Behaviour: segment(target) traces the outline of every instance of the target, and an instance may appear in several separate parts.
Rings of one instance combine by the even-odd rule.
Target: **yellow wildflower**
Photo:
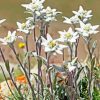
[[[18,45],[19,48],[24,48],[25,47],[25,43],[20,42]]]

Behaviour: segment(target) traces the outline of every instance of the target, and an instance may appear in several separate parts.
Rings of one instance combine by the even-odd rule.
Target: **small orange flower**
[[[56,73],[56,77],[61,78],[63,77],[62,73],[58,72]]]
[[[17,76],[16,81],[17,81],[22,84],[25,83],[27,83],[27,80],[25,76],[23,75],[18,77]]]

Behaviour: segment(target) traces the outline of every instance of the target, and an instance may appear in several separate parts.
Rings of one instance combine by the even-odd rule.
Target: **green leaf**
[[[41,67],[42,65],[42,60],[40,59],[38,59],[38,67]]]
[[[91,61],[91,67],[94,67],[95,63],[95,57],[93,57],[93,59]]]
[[[43,94],[43,91],[44,87],[43,82],[41,76],[40,76],[37,74],[33,73],[33,75],[36,77],[34,78],[38,77],[37,81],[38,80],[39,80],[41,84],[41,89]]]
[[[81,81],[84,76],[85,76],[85,72],[84,74],[83,71],[84,67],[81,68],[77,70],[79,71],[76,72],[75,79],[75,83],[78,85],[80,81],[80,79]]]
[[[43,64],[45,64],[47,67],[47,60],[43,57],[39,56],[38,58],[42,60]]]
[[[73,65],[76,63],[78,58],[77,57],[73,59],[71,63]]]
[[[9,73],[10,71],[10,67],[8,59],[7,61],[6,59],[5,64],[6,68]]]
[[[92,55],[97,45],[97,41],[94,41],[92,45],[91,51]]]

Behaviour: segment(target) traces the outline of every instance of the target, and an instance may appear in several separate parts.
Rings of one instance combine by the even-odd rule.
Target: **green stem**
[[[30,57],[28,53],[28,63],[29,73],[29,77],[30,77],[31,65],[30,61]],[[29,53],[28,44],[28,35],[26,35],[26,52]]]
[[[51,92],[52,96],[51,94],[52,100],[54,100],[53,95],[53,87],[51,78],[51,74],[49,70],[48,74],[50,84],[51,90]],[[49,69],[50,65],[49,64],[50,54],[48,54],[47,57],[47,68]]]

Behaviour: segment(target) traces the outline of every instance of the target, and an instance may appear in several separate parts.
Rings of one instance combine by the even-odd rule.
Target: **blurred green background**
[[[55,8],[64,13],[61,15],[66,16],[70,16],[72,15],[72,11],[75,10],[77,10],[79,6],[80,5],[81,5],[86,9],[92,9],[93,11],[93,16],[94,14],[92,21],[95,24],[100,24],[100,0],[46,0],[45,5],[45,6],[49,6],[48,5],[52,7],[53,8]],[[0,0],[0,18],[3,19],[1,18],[6,18],[8,23],[15,25],[16,25],[16,21],[23,21],[27,15],[25,13],[24,15],[24,10],[25,10],[22,6],[21,8],[21,4],[27,3],[31,1],[32,0]],[[61,21],[61,18],[60,19]]]

